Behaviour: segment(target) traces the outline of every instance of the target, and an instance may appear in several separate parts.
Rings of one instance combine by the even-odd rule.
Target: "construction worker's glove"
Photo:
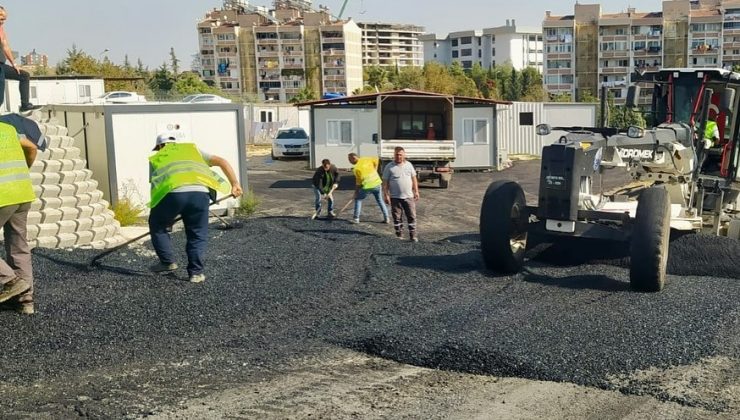
[[[713,143],[711,139],[706,139],[706,137],[703,141],[704,145],[704,149],[706,150],[710,149],[713,145]]]

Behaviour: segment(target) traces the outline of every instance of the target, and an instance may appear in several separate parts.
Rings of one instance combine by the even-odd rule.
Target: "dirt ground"
[[[615,382],[645,381],[668,395],[688,395],[698,400],[720,402],[725,409],[718,411],[659,399],[646,395],[632,395],[571,384],[469,374],[417,367],[342,349],[309,358],[294,360],[290,368],[261,383],[235,387],[159,413],[156,418],[431,418],[476,419],[500,418],[513,419],[551,418],[644,419],[664,418],[669,419],[738,418],[740,414],[740,372],[737,359],[712,358],[690,365],[636,372],[630,377],[613,378]],[[529,201],[535,196],[539,161],[520,161],[508,170],[497,173],[476,172],[455,174],[448,191],[422,184],[419,218],[419,235],[428,240],[443,238],[452,233],[474,237],[477,233],[480,204],[486,187],[493,180],[507,178],[522,183]],[[301,160],[273,162],[269,157],[251,155],[250,159],[249,184],[261,201],[259,216],[309,217],[312,212],[312,196],[309,187],[311,172]],[[363,208],[369,229],[390,233],[380,221],[376,205],[368,200]],[[336,196],[338,208],[351,200],[352,176],[347,173]],[[352,217],[350,207],[339,219]]]

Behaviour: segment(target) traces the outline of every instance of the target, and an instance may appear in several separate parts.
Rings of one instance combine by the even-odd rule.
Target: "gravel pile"
[[[96,252],[36,250],[34,262],[37,275],[37,317],[23,317],[0,311],[4,347],[0,355],[1,410],[12,413],[34,413],[42,401],[50,412],[103,416],[146,415],[157,407],[272,373],[291,358],[306,357],[334,344],[416,365],[469,372],[569,382],[608,388],[610,376],[645,368],[687,364],[715,354],[740,358],[740,332],[737,324],[740,277],[729,256],[740,255],[737,244],[693,235],[675,239],[671,251],[671,275],[666,290],[656,294],[631,293],[622,255],[592,255],[578,267],[548,262],[564,252],[543,245],[532,251],[526,272],[505,278],[484,272],[475,234],[457,235],[443,241],[412,243],[395,239],[387,226],[373,223],[354,226],[344,222],[308,221],[304,218],[251,219],[242,229],[226,231],[212,229],[205,284],[189,284],[183,271],[174,276],[152,276],[145,271],[153,258],[139,256],[135,250],[124,250],[103,259],[104,269],[89,269],[86,264]],[[595,247],[588,243],[580,249],[571,247],[569,255],[585,255]],[[31,388],[32,383],[61,384],[46,391]],[[636,384],[619,388],[628,393],[646,392]],[[175,235],[178,249],[185,248],[182,233]]]

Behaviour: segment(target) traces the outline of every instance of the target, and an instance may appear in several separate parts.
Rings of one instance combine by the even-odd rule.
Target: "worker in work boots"
[[[394,160],[385,166],[382,177],[383,181],[383,190],[386,203],[391,206],[391,212],[393,219],[395,233],[397,238],[403,239],[403,216],[405,215],[408,226],[409,238],[412,242],[418,242],[418,238],[416,228],[416,203],[419,199],[419,190],[417,176],[414,166],[405,157],[405,149],[399,146],[394,148]]]
[[[7,11],[0,5],[0,49],[3,49],[0,53],[0,106],[5,98],[5,79],[17,80],[19,83],[19,91],[21,99],[20,112],[26,112],[41,108],[41,106],[35,105],[29,102],[30,82],[30,77],[29,73],[19,68],[14,60],[12,50],[10,46],[5,32],[4,25],[8,17]]]
[[[332,192],[338,188],[340,176],[335,165],[331,163],[329,159],[323,159],[322,164],[314,173],[312,181],[314,187],[315,199],[315,211],[312,216],[313,219],[320,215],[322,208],[322,201],[326,199],[328,208],[328,216],[332,218],[337,217],[333,209],[334,203]]]
[[[174,222],[178,215],[182,217],[187,240],[186,251],[188,259],[187,271],[191,282],[198,283],[205,281],[204,263],[207,241],[210,198],[209,189],[238,197],[242,195],[242,189],[230,164],[224,158],[201,151],[193,143],[177,143],[174,133],[162,133],[156,138],[155,154],[149,158],[151,191],[149,225],[153,246],[160,261],[150,269],[158,273],[172,272],[178,268],[176,262],[168,229]],[[211,165],[220,167],[231,185],[210,169]]]
[[[27,242],[27,218],[31,203],[36,199],[29,170],[35,159],[37,151],[36,145],[23,136],[19,136],[13,126],[0,122],[0,224],[3,228],[5,252],[5,260],[0,260],[0,303],[6,302],[20,313],[27,314],[34,314],[33,297],[33,279],[31,251]]]
[[[352,170],[354,174],[356,186],[354,196],[354,213],[351,223],[360,223],[360,217],[362,206],[362,202],[370,193],[374,196],[383,215],[383,223],[390,224],[388,210],[381,196],[381,192],[382,180],[378,172],[379,161],[378,157],[360,157],[354,153],[350,153],[347,158],[353,166]]]

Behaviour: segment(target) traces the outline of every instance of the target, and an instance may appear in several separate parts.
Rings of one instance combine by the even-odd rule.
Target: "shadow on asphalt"
[[[608,276],[600,275],[582,275],[563,277],[562,278],[546,276],[534,273],[525,268],[523,272],[523,281],[548,286],[553,286],[567,289],[578,290],[592,290],[608,292],[623,292],[630,291],[629,283],[617,280]]]
[[[470,251],[462,254],[450,255],[413,256],[404,256],[398,257],[398,265],[413,268],[418,268],[448,273],[462,273],[477,272],[483,270],[482,260],[479,251]]]

